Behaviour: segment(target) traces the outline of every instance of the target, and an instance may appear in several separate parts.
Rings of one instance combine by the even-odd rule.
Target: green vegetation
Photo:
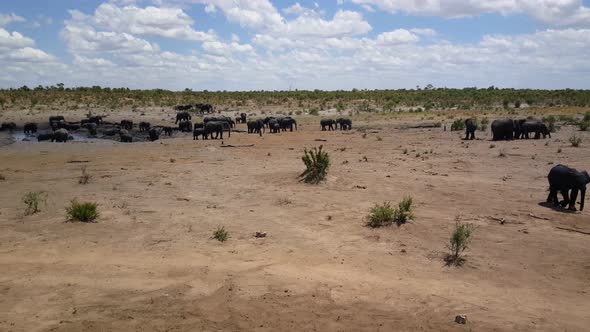
[[[465,129],[465,121],[462,119],[458,119],[454,121],[451,126],[451,131],[461,131]]]
[[[556,120],[555,116],[551,115],[547,116],[549,117],[545,117],[541,120],[547,125],[548,130],[553,133],[554,132],[556,132],[556,128],[555,124]]]
[[[451,252],[446,258],[447,264],[452,265],[460,265],[464,262],[464,258],[461,257],[461,255],[468,247],[472,240],[472,236],[475,229],[475,225],[468,223],[463,223],[457,222],[454,230],[451,236],[448,247]]]
[[[389,202],[385,202],[381,204],[377,204],[373,207],[371,209],[367,218],[367,226],[374,228],[389,226],[395,223],[399,226],[412,219],[413,219],[412,206],[413,201],[411,196],[406,196],[398,204],[398,208],[393,208]]]
[[[330,166],[330,158],[327,152],[322,151],[323,146],[321,144],[318,148],[314,148],[310,150],[305,149],[304,152],[305,153],[302,159],[307,169],[300,175],[302,181],[313,184],[317,184],[324,180],[327,174],[328,169]]]
[[[224,242],[228,240],[230,236],[229,232],[226,231],[223,225],[222,227],[218,227],[213,233],[213,238],[221,242]]]
[[[582,138],[574,134],[569,139],[569,141],[573,147],[579,147],[582,141]]]
[[[480,123],[479,130],[484,131],[486,131],[489,123],[489,119],[487,118],[483,118]]]
[[[25,209],[24,214],[29,215],[35,214],[41,211],[40,206],[42,205],[46,206],[47,193],[39,191],[41,192],[28,192],[23,196],[22,200],[25,205]]]
[[[98,218],[99,214],[97,208],[97,204],[90,202],[79,202],[75,199],[71,201],[70,206],[66,208],[67,217],[69,221],[92,222]]]

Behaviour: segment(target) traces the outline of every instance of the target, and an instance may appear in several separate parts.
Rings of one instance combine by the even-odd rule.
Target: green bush
[[[580,122],[580,130],[583,131],[588,131],[588,130],[590,127],[590,120],[582,120],[584,121]]]
[[[25,205],[25,212],[24,210],[25,215],[31,215],[37,213],[41,211],[40,206],[42,205],[46,205],[47,193],[43,192],[28,192],[23,196],[22,200]]]
[[[582,138],[574,134],[569,139],[569,141],[573,147],[577,147],[581,144],[582,140]]]
[[[484,131],[488,130],[487,129],[487,127],[489,123],[489,119],[487,118],[483,118],[481,121],[480,127],[479,130]]]
[[[389,226],[395,223],[399,226],[412,219],[413,219],[412,206],[413,201],[411,196],[405,196],[398,204],[398,208],[393,208],[389,202],[385,202],[381,205],[377,204],[371,209],[367,218],[367,226],[374,228]]]
[[[549,116],[544,118],[543,117],[542,121],[547,124],[547,127],[550,132],[556,132],[556,125],[555,127],[556,118],[552,115]]]
[[[305,149],[304,152],[305,153],[302,159],[307,169],[300,175],[302,181],[313,184],[317,184],[324,180],[327,174],[327,172],[330,166],[330,158],[327,152],[322,151],[323,146],[321,144],[318,148],[314,148],[310,150]]]
[[[309,111],[309,115],[318,116],[319,114],[319,110],[315,108],[314,109],[310,109]]]
[[[461,265],[464,261],[461,255],[468,247],[472,239],[472,236],[475,229],[475,225],[468,223],[463,223],[457,222],[454,230],[451,236],[448,247],[451,252],[447,257],[446,260],[449,265]]]
[[[213,238],[221,242],[224,242],[229,239],[230,235],[229,236],[229,232],[227,232],[223,226],[219,227],[215,230],[213,234]]]
[[[590,122],[590,112],[586,112],[584,115],[583,120],[584,121]]]
[[[90,202],[79,202],[75,199],[71,201],[70,206],[66,208],[66,213],[69,221],[92,222],[96,220],[99,215],[97,208],[97,204]]]
[[[458,119],[454,121],[451,126],[451,131],[460,131],[465,129],[465,123],[463,119]]]

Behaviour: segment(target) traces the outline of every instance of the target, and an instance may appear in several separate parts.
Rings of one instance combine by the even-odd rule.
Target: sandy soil
[[[455,331],[587,331],[590,325],[590,236],[573,230],[590,233],[590,212],[568,213],[541,206],[547,195],[546,175],[553,164],[562,163],[579,168],[590,168],[590,135],[583,133],[585,143],[575,149],[566,142],[575,128],[565,127],[550,139],[490,143],[489,138],[465,143],[458,134],[435,129],[397,129],[398,121],[366,122],[367,136],[359,132],[321,132],[312,118],[297,131],[259,137],[237,132],[223,142],[236,145],[256,144],[249,148],[221,148],[221,141],[193,141],[187,135],[154,142],[125,144],[109,141],[72,142],[67,144],[18,142],[0,147],[0,186],[0,331],[209,331],[218,330],[393,331],[414,330]],[[400,227],[373,229],[364,226],[364,218],[375,203],[399,201],[405,194],[414,196],[416,220]],[[300,159],[304,148],[323,144],[333,159],[327,182],[315,187],[297,182],[303,165]],[[476,234],[463,267],[448,267],[443,263],[450,234],[457,220],[477,224]],[[98,202],[101,214],[97,224],[65,223],[65,206],[73,198]],[[47,191],[49,201],[41,213],[24,217],[21,198],[27,191]],[[212,231],[223,225],[232,236],[225,244],[212,239]],[[88,185],[77,184],[83,165],[93,177]],[[155,111],[145,116],[155,122],[170,118]],[[469,317],[466,326],[453,323],[459,313]],[[267,238],[254,238],[255,231],[267,232]],[[19,118],[11,112],[3,118]]]

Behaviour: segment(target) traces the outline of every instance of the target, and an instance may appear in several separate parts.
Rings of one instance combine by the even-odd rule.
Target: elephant
[[[208,137],[210,134],[212,139],[217,139],[219,138],[223,139],[223,133],[226,128],[228,131],[228,137],[231,137],[231,128],[229,124],[225,121],[207,121],[204,126],[205,134]],[[213,138],[213,133],[215,133],[215,137]]]
[[[322,119],[320,122],[320,124],[322,128],[321,130],[324,131],[326,130],[326,126],[327,127],[329,131],[335,130],[334,127],[334,126],[338,124],[335,123],[337,122],[332,119]]]
[[[163,131],[165,135],[170,136],[172,135],[172,131],[173,131],[172,127],[166,126],[164,128],[163,126]]]
[[[265,133],[265,125],[263,120],[259,119],[258,120],[254,120],[250,121],[247,122],[248,132],[249,133],[258,133],[261,137],[264,131]]]
[[[229,126],[230,128],[234,128],[236,123],[234,120],[227,116],[218,116],[214,117],[206,117],[202,120],[205,124],[212,121],[226,122]]]
[[[119,132],[120,138],[120,142],[125,142],[130,143],[133,141],[133,137],[129,134],[129,131],[125,129],[121,129]]]
[[[155,128],[150,128],[148,132],[150,141],[155,141],[159,139],[160,132]]]
[[[140,122],[138,127],[139,127],[140,132],[147,131],[151,128],[151,124],[148,122]]]
[[[94,136],[97,135],[97,129],[98,125],[96,123],[92,122],[82,125],[84,126],[81,127],[88,129],[89,133],[89,134]]]
[[[62,128],[54,132],[51,138],[51,141],[54,142],[60,142],[64,143],[68,141],[69,133],[66,129]]]
[[[184,120],[179,123],[178,127],[181,132],[191,132],[193,128],[192,123],[192,122],[188,120]]]
[[[269,128],[271,133],[278,133],[281,131],[281,127],[278,119],[274,118],[273,118],[268,121],[268,126]]]
[[[38,127],[36,123],[26,123],[24,126],[24,133],[27,134],[37,133]]]
[[[465,120],[466,135],[465,140],[471,140],[475,139],[475,132],[477,129],[477,124],[475,120],[470,118]]]
[[[586,189],[586,185],[590,182],[590,176],[587,171],[578,171],[574,169],[560,164],[553,167],[548,174],[548,179],[550,187],[549,190],[550,192],[547,198],[547,202],[552,203],[556,206],[560,204],[563,208],[569,205],[568,209],[574,211],[576,210],[575,206],[578,193],[579,190],[581,193],[580,212],[584,207]],[[564,201],[558,202],[557,194],[558,190],[563,195]],[[567,195],[569,190],[571,190],[571,194]]]
[[[290,117],[279,118],[279,123],[282,130],[282,131],[286,131],[288,128],[292,133],[294,125],[296,131],[297,129],[297,124],[296,120]]]
[[[534,120],[527,120],[523,122],[520,126],[521,136],[524,138],[529,139],[529,133],[535,133],[534,139],[540,139],[541,134],[545,139],[548,135],[551,139],[551,134],[547,127],[542,121],[533,119]],[[519,123],[520,125],[520,120]]]
[[[53,137],[53,133],[43,132],[45,133],[39,133],[37,137],[37,139],[39,142],[43,141],[47,141],[52,139]]]
[[[207,139],[207,137],[205,133],[205,128],[194,128],[193,133],[193,140],[198,140],[198,137],[201,136],[202,136],[202,139]]]
[[[102,133],[106,136],[113,136],[120,133],[120,129],[118,128],[111,128],[106,130]]]
[[[246,123],[247,121],[247,114],[245,113],[241,113],[240,115],[241,123]]]
[[[133,121],[131,120],[121,120],[120,125],[122,129],[131,130],[133,127]]]
[[[524,138],[522,131],[522,128],[523,124],[528,120],[526,119],[518,119],[520,120],[515,120],[514,137],[514,139],[519,139]]]
[[[493,141],[500,140],[512,140],[514,136],[514,132],[516,127],[517,122],[511,119],[500,119],[492,121],[491,128],[493,135]]]
[[[95,123],[98,125],[100,125],[103,121],[103,117],[101,116],[90,116],[88,119],[90,122]]]
[[[176,115],[176,119],[175,124],[177,124],[179,122],[192,120],[190,113],[186,112],[178,112]]]
[[[12,131],[17,128],[16,123],[12,122],[3,122],[0,126],[0,130],[7,130]]]
[[[49,118],[49,122],[50,126],[54,121],[60,122],[61,121],[65,121],[65,120],[64,116],[59,115],[57,116],[50,116]]]
[[[350,119],[342,118],[338,118],[336,121],[336,127],[340,126],[340,130],[351,130],[352,128],[352,120]]]

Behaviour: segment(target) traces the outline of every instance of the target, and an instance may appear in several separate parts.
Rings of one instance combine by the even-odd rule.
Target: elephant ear
[[[584,183],[590,183],[590,176],[588,172],[587,171],[583,171],[581,172],[582,176],[586,179],[584,179]]]

